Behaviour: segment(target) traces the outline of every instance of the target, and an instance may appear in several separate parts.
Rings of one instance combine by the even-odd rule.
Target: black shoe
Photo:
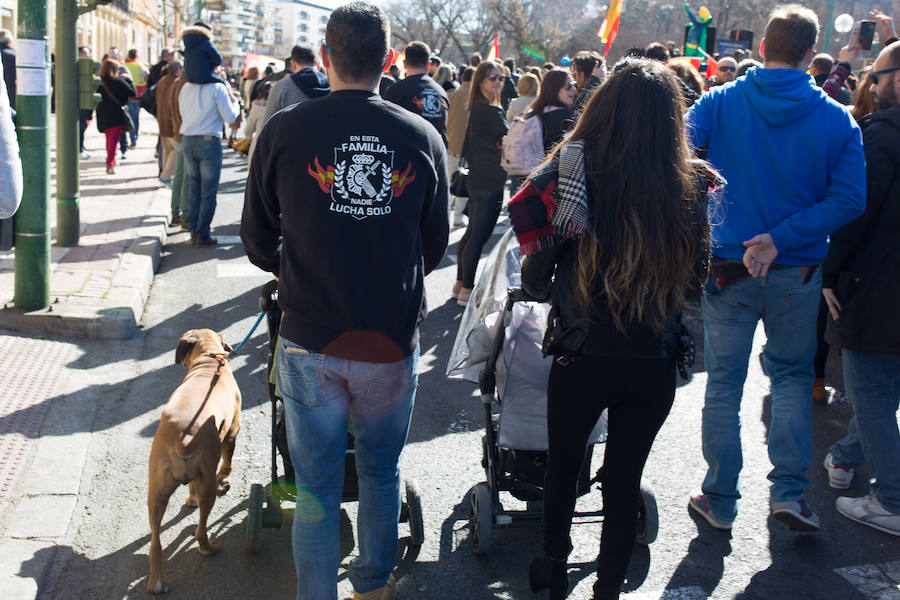
[[[569,586],[566,561],[562,560],[546,558],[536,558],[531,563],[529,569],[529,583],[532,591],[536,593],[544,589],[549,589],[549,600],[563,600],[568,596]]]

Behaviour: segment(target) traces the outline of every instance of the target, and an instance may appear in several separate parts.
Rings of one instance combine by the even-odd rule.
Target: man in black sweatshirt
[[[404,50],[404,66],[407,76],[388,88],[385,93],[386,99],[428,120],[439,133],[446,148],[447,144],[446,128],[449,103],[446,91],[427,74],[431,51],[427,44],[414,40]]]
[[[348,425],[353,424],[359,485],[360,556],[349,566],[349,578],[359,596],[393,599],[392,571],[398,546],[397,526],[400,507],[398,459],[407,435],[417,383],[419,325],[425,317],[424,276],[437,266],[445,251],[449,232],[446,151],[440,135],[424,120],[381,98],[377,91],[391,36],[387,16],[379,8],[356,1],[333,11],[320,52],[333,92],[275,113],[261,133],[248,179],[241,230],[244,248],[251,262],[279,278],[279,303],[283,311],[277,361],[279,388],[285,400],[287,435],[298,491],[293,534],[294,556],[298,577],[298,599],[335,599],[339,553],[339,516]]]

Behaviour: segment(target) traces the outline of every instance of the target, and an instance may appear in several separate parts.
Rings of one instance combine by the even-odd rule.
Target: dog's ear
[[[186,358],[193,348],[195,344],[199,341],[199,338],[195,335],[193,331],[190,331],[185,333],[179,341],[176,347],[175,364],[183,364]]]
[[[221,344],[224,350],[230,353],[233,352],[233,348],[226,342],[225,341],[222,333],[218,333],[218,336]]]

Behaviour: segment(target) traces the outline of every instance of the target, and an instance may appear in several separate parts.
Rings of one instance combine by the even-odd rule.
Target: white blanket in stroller
[[[552,358],[543,357],[541,349],[550,307],[547,303],[519,302],[514,305],[510,322],[506,329],[503,351],[496,366],[497,398],[499,407],[498,442],[499,447],[521,450],[547,450],[547,387]],[[447,376],[477,383],[489,355],[491,344],[497,333],[509,288],[521,286],[521,265],[517,242],[511,228],[498,242],[487,258],[481,261],[472,298],[464,312],[447,367]],[[591,434],[589,444],[606,441],[607,419],[605,410]]]

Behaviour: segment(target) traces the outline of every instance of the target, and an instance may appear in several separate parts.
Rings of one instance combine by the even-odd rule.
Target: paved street
[[[149,538],[146,501],[147,459],[162,407],[186,371],[174,363],[174,347],[184,330],[207,327],[220,331],[233,346],[247,334],[257,317],[259,289],[270,278],[247,262],[237,238],[247,161],[227,149],[213,233],[221,241],[217,248],[192,248],[187,234],[171,227],[137,334],[126,341],[55,338],[0,331],[0,389],[7,390],[0,411],[0,598],[93,599],[146,598]],[[705,468],[700,449],[700,423],[705,381],[701,357],[690,381],[680,385],[672,412],[656,442],[644,475],[659,504],[660,532],[654,545],[636,548],[623,597],[629,600],[777,599],[900,600],[900,542],[895,538],[850,522],[833,509],[836,493],[828,488],[821,462],[829,444],[842,435],[851,412],[840,394],[829,406],[814,408],[814,445],[809,502],[821,515],[823,530],[816,534],[793,534],[768,517],[766,436],[770,402],[768,382],[756,359],[765,339],[758,330],[741,414],[745,455],[739,516],[731,533],[717,532],[687,510],[688,494],[700,485]],[[540,599],[527,588],[527,565],[542,547],[539,525],[494,528],[492,554],[477,558],[468,545],[466,493],[485,477],[481,465],[482,407],[473,384],[448,380],[444,374],[462,310],[446,299],[455,275],[454,250],[463,230],[454,230],[447,258],[426,281],[429,315],[422,330],[420,383],[409,442],[401,461],[402,476],[416,481],[422,496],[426,540],[416,563],[402,572],[398,600]],[[268,482],[271,416],[265,388],[266,334],[262,325],[230,364],[243,393],[242,427],[237,443],[231,492],[216,500],[209,534],[223,549],[216,557],[201,557],[192,536],[198,514],[183,507],[187,488],[174,493],[163,521],[164,568],[172,588],[168,598],[292,598],[295,584],[288,522],[281,530],[264,530],[261,552],[251,556],[242,547],[250,484]],[[572,581],[577,583],[569,598],[589,599],[601,524],[596,519],[573,526]],[[849,495],[862,495],[869,472],[861,468]],[[581,508],[600,508],[600,493],[595,491],[578,501]],[[689,319],[699,343],[703,338],[697,313]],[[833,355],[830,382],[839,387],[839,370]],[[156,137],[144,135],[138,144],[150,150]],[[339,598],[353,593],[342,575]],[[595,451],[594,468],[602,462],[602,446]],[[352,521],[356,506],[347,504]],[[146,159],[148,172],[157,169]]]

